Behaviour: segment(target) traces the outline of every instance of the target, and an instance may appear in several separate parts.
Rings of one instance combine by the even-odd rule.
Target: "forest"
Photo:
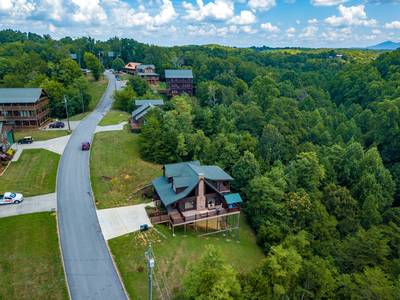
[[[4,87],[40,85],[48,91],[52,100],[53,116],[64,114],[59,106],[62,93],[68,93],[71,98],[85,90],[79,67],[86,67],[99,74],[103,68],[121,68],[122,63],[132,61],[154,64],[162,77],[164,68],[192,68],[195,80],[195,97],[178,96],[168,101],[163,110],[155,109],[150,113],[140,135],[141,156],[150,162],[165,163],[197,159],[206,164],[217,164],[236,178],[232,186],[245,200],[243,207],[247,220],[256,233],[258,242],[267,256],[258,268],[249,273],[239,275],[211,246],[184,280],[184,289],[175,296],[182,299],[400,299],[400,112],[400,50],[389,52],[337,49],[280,49],[232,48],[215,45],[164,47],[143,44],[131,39],[113,38],[107,41],[97,41],[87,38],[53,40],[49,37],[6,30],[0,33],[0,85]],[[153,96],[149,86],[134,78],[125,89],[115,94],[115,108],[132,111],[134,98]],[[68,58],[71,53],[77,54],[77,62]],[[109,52],[115,53],[119,58],[108,57]]]

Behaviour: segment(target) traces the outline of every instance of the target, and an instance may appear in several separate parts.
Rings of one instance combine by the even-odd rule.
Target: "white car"
[[[19,193],[6,192],[4,195],[0,194],[0,205],[5,204],[18,204],[22,202],[23,200],[23,195]]]

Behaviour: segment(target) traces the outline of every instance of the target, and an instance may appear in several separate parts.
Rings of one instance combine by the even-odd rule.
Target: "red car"
[[[86,151],[90,150],[90,142],[83,142],[82,145],[81,149],[83,150],[81,151]]]

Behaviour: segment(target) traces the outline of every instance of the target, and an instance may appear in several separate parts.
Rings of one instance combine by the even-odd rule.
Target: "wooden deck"
[[[150,216],[150,219],[153,224],[167,223],[170,222],[172,226],[178,226],[192,223],[200,221],[208,220],[237,214],[240,214],[240,208],[236,208],[226,209],[222,208],[220,209],[214,209],[210,210],[206,209],[201,211],[194,210],[183,212],[182,213],[175,209],[170,211],[168,214],[154,216]]]

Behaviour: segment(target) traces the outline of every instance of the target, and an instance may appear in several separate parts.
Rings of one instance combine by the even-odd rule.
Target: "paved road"
[[[38,196],[30,197],[25,198],[23,202],[19,204],[15,204],[3,205],[0,206],[0,218],[5,217],[32,213],[50,211],[56,210],[56,193],[52,193]]]
[[[120,281],[111,259],[99,225],[91,193],[91,188],[89,180],[89,152],[80,151],[81,141],[91,141],[97,124],[111,105],[111,96],[115,86],[115,80],[112,74],[107,74],[109,85],[96,110],[80,123],[72,135],[60,161],[57,182],[57,193],[58,219],[62,251],[68,283],[72,299],[110,299],[114,300],[127,299]]]

